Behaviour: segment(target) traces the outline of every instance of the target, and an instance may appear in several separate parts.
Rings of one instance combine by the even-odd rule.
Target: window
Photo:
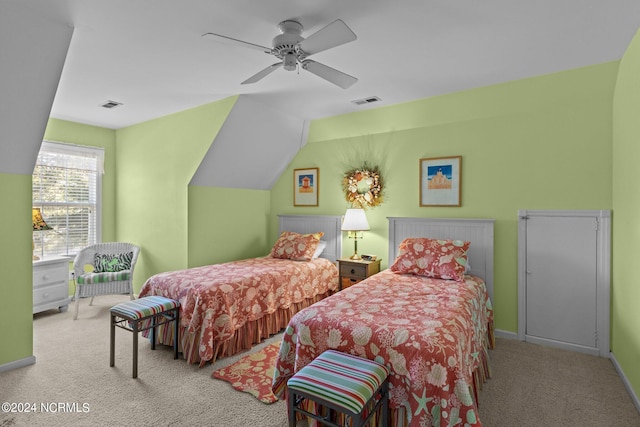
[[[103,170],[104,149],[75,145],[44,141],[40,150],[33,175],[32,199],[33,207],[40,208],[45,221],[52,230],[34,231],[34,253],[40,256],[66,255],[73,256],[82,248],[100,241],[101,219],[101,182]]]

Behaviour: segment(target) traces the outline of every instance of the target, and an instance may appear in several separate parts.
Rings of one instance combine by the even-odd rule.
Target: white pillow
[[[312,257],[312,259],[318,258],[327,246],[327,242],[323,240],[320,240],[318,243],[317,247]]]

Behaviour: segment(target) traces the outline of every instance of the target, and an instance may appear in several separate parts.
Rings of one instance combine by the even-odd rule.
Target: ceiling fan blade
[[[271,65],[262,70],[244,81],[240,84],[250,84],[255,83],[282,66],[283,64],[284,63],[280,62]]]
[[[357,36],[353,32],[342,20],[338,19],[308,37],[299,44],[300,49],[307,55],[310,55],[356,40]]]
[[[312,60],[304,60],[302,63],[302,68],[334,84],[344,89],[348,88],[358,81],[358,79],[342,72]]]
[[[212,33],[206,33],[201,36],[212,36],[219,39],[222,39],[222,41],[227,41],[240,46],[247,47],[252,49],[259,50],[265,53],[271,54],[272,49],[268,47],[255,44],[247,42],[230,37],[218,34]]]

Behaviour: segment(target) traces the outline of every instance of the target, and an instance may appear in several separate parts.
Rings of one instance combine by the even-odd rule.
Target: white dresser
[[[66,311],[70,302],[69,293],[69,268],[70,258],[58,256],[48,257],[33,261],[33,313],[36,313],[51,309],[57,308],[61,311]]]

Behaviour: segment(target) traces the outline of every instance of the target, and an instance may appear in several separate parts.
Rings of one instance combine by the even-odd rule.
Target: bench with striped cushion
[[[301,403],[306,399],[349,416],[352,420],[352,426],[364,426],[374,414],[379,406],[383,406],[380,417],[384,427],[388,423],[388,381],[389,371],[387,367],[376,362],[333,350],[327,350],[298,372],[288,380],[287,385],[288,390],[289,426],[295,426],[295,412],[300,412],[317,420],[326,425],[337,426],[341,425],[333,422],[331,414],[322,417],[317,414],[313,414],[301,407]]]
[[[130,321],[143,319],[175,309],[180,306],[180,302],[160,296],[149,296],[119,304],[111,308],[111,312]]]
[[[148,296],[116,305],[111,308],[110,313],[110,365],[112,368],[115,364],[115,326],[133,332],[133,378],[137,378],[138,352],[138,332],[151,329],[151,341],[152,347],[155,351],[156,337],[156,327],[174,321],[174,359],[178,358],[179,313],[180,302],[160,296]]]

